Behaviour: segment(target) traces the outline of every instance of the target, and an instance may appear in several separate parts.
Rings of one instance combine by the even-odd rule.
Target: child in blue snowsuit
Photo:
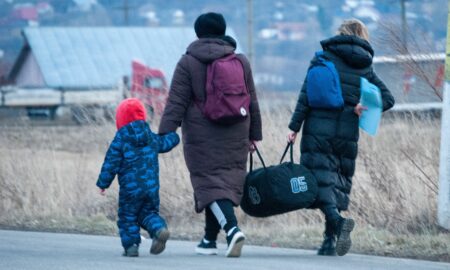
[[[159,176],[158,153],[168,152],[180,142],[177,134],[173,132],[161,136],[153,133],[146,121],[146,110],[142,103],[136,98],[129,98],[121,102],[117,108],[116,117],[117,132],[107,152],[97,183],[102,195],[111,184],[117,173],[120,188],[119,192],[118,227],[125,256],[138,256],[138,248],[141,241],[140,232],[140,227],[146,229],[153,239],[150,254],[159,254],[165,249],[165,245],[170,235],[164,220],[159,214]]]

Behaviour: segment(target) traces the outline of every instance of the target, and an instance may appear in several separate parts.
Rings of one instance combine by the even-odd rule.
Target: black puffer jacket
[[[319,187],[319,193],[317,202],[313,207],[320,207],[326,205],[334,205],[340,210],[347,210],[349,202],[349,196],[352,185],[352,177],[355,171],[355,161],[358,150],[359,129],[358,125],[359,117],[353,112],[360,99],[360,78],[364,77],[380,88],[382,97],[384,111],[390,109],[394,104],[394,99],[390,92],[384,84],[377,76],[372,68],[372,62],[374,51],[368,42],[355,36],[339,35],[321,42],[324,53],[324,57],[333,62],[339,74],[345,106],[342,110],[333,110],[313,109],[309,107],[306,94],[306,80],[303,86],[289,126],[292,131],[298,132],[303,125],[303,130],[301,142],[301,163],[312,170],[318,181]],[[314,58],[310,64],[314,64],[318,59]]]

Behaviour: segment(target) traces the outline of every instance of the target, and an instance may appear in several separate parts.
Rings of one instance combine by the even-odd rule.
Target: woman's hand
[[[254,153],[256,151],[256,147],[257,141],[255,141],[251,140],[249,143],[249,151],[250,153]]]
[[[362,106],[359,102],[354,109],[355,114],[357,114],[359,118],[361,116],[364,110],[367,110],[367,108],[368,107]]]
[[[103,196],[107,195],[106,194],[106,190],[104,189],[99,189],[99,194]]]
[[[296,139],[298,133],[296,132],[291,131],[291,132],[288,133],[287,140],[290,143],[295,143]]]

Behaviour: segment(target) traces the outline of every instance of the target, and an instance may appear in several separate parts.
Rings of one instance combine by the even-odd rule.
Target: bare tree
[[[442,85],[436,82],[436,71],[441,68],[437,58],[437,54],[433,52],[433,45],[429,43],[431,39],[423,33],[412,33],[408,27],[402,26],[397,23],[391,22],[380,22],[379,25],[381,34],[373,41],[380,46],[389,47],[396,55],[393,57],[404,66],[405,70],[409,70],[414,75],[421,80],[431,89],[432,93],[442,101],[443,99],[443,92]]]

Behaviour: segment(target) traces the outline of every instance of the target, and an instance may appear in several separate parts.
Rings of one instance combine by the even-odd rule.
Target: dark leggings
[[[207,207],[205,209],[205,239],[209,241],[216,241],[221,228],[227,232],[232,228],[237,226],[237,220],[234,211],[233,204],[230,200],[224,199],[223,200],[219,200],[212,203]]]

